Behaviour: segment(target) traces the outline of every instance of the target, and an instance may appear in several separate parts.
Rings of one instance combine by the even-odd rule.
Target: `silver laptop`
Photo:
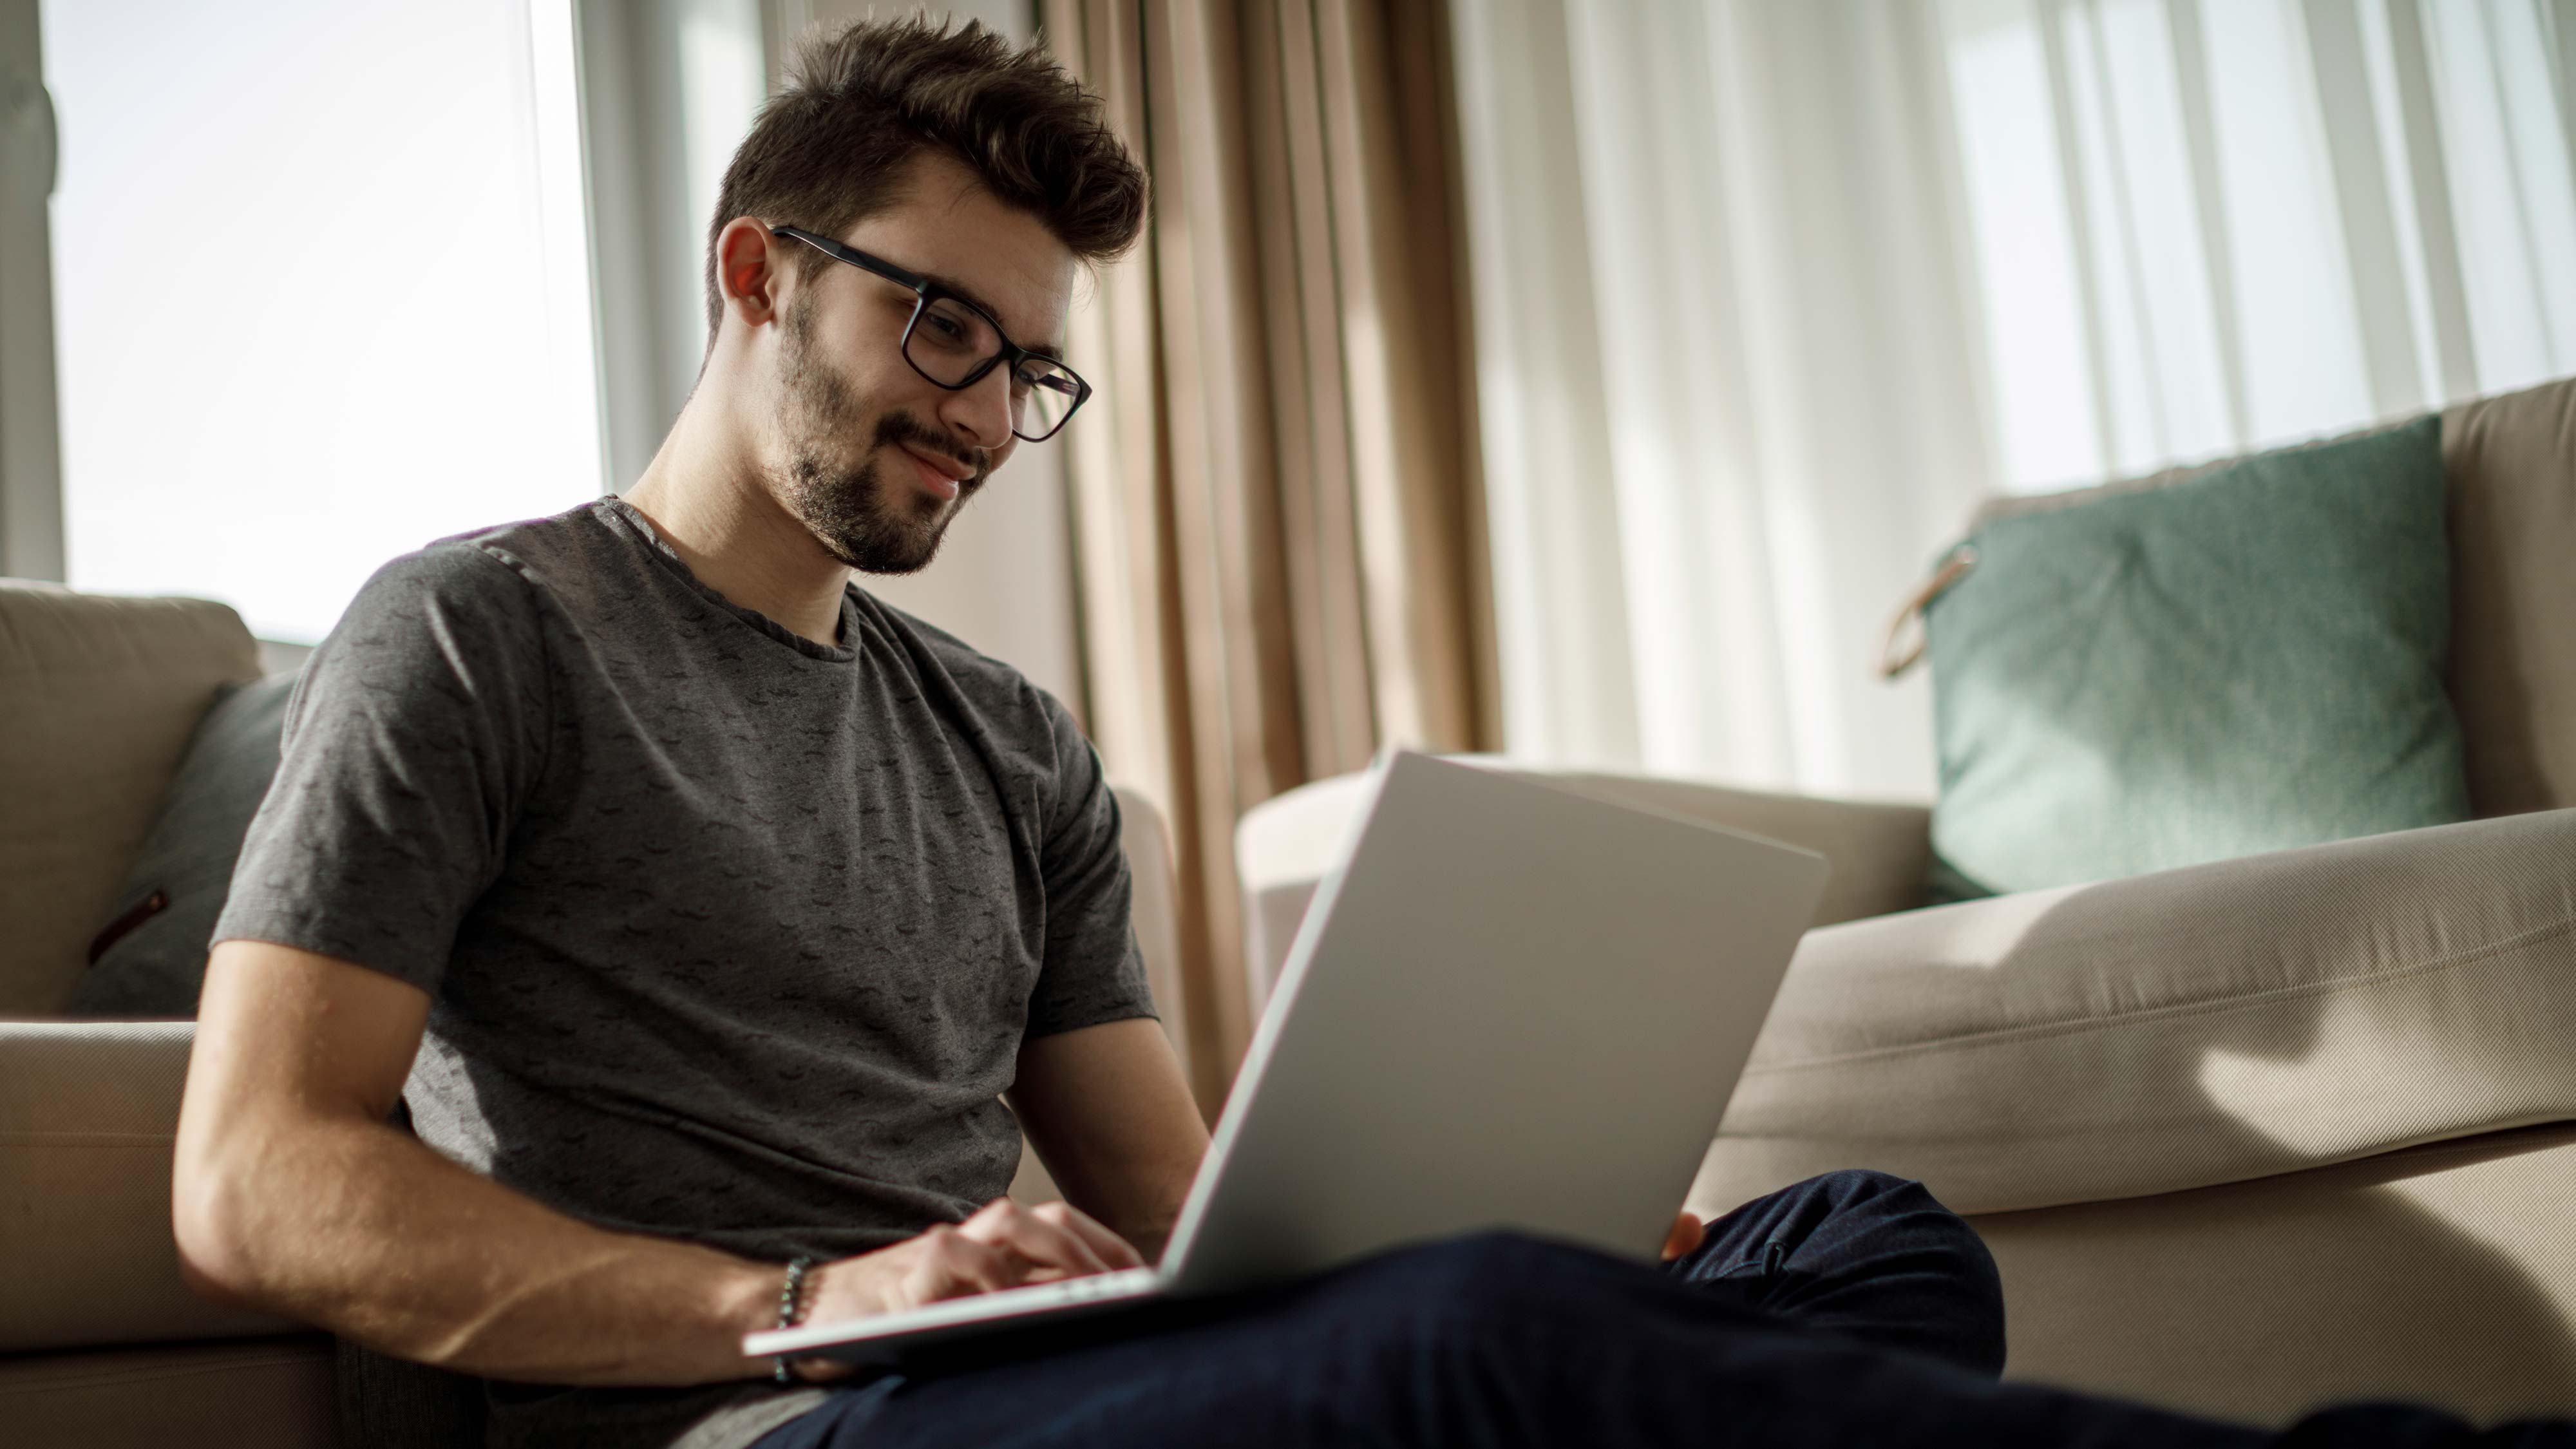
[[[748,1335],[743,1350],[883,1364],[955,1340],[1257,1287],[1332,1268],[1395,1246],[1485,1229],[1509,1228],[1650,1261],[1667,1236],[1821,891],[1828,868],[1817,854],[1685,819],[1609,804],[1510,775],[1406,751],[1381,759],[1365,820],[1309,909],[1160,1265],[955,1299],[906,1312]]]

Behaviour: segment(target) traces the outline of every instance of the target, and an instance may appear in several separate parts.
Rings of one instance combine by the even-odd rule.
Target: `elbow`
[[[184,1285],[198,1298],[223,1307],[249,1309],[257,1306],[251,1299],[229,1286],[227,1282],[205,1267],[183,1244],[178,1255],[179,1274]]]
[[[172,1179],[171,1223],[179,1273],[184,1284],[199,1297],[227,1307],[258,1308],[257,1285],[237,1189],[218,1166],[180,1154]]]

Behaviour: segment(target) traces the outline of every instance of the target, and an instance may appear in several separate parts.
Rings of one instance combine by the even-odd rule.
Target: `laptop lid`
[[[1656,1253],[1702,1159],[1828,874],[1820,855],[1702,823],[1602,802],[1523,778],[1406,751],[1381,761],[1374,799],[1339,868],[1319,887],[1177,1225],[1162,1272],[1181,1293],[1222,1292],[1320,1270],[1399,1244],[1488,1228],[1513,1228],[1637,1257]]]

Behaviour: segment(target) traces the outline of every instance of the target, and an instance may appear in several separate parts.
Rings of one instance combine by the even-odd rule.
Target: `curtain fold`
[[[1467,750],[1495,744],[1475,446],[1453,210],[1457,193],[1444,16],[1436,4],[1376,5],[1334,0],[1043,0],[1040,32],[1057,57],[1106,99],[1106,120],[1148,164],[1156,194],[1147,237],[1076,303],[1072,344],[1103,395],[1068,433],[1090,729],[1112,773],[1160,795],[1172,816],[1193,1086],[1213,1113],[1251,1032],[1232,835],[1242,811],[1302,782],[1363,767],[1384,743]]]
[[[1888,610],[1989,482],[1979,358],[1943,75],[1925,60],[1932,9],[1907,0],[1454,0],[1488,494],[1506,736],[1516,757],[1645,769],[1823,794],[1921,794],[1931,778],[1927,700],[1919,680],[1884,689],[1868,671]]]

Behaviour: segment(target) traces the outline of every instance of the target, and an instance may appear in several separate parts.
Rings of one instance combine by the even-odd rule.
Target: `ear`
[[[727,311],[748,327],[757,327],[776,320],[784,300],[778,293],[786,274],[779,242],[762,222],[752,217],[736,217],[720,231],[716,244],[717,279]]]

